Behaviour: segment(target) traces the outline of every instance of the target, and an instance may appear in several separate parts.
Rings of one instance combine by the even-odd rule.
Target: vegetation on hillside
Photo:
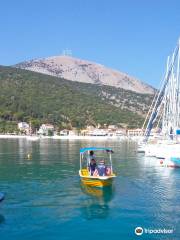
[[[15,128],[17,122],[22,121],[31,121],[34,128],[38,128],[43,123],[53,123],[58,129],[75,127],[82,128],[89,124],[97,125],[98,124],[118,124],[122,126],[133,127],[137,127],[142,125],[143,117],[135,112],[137,107],[143,104],[147,107],[151,98],[149,95],[142,95],[133,92],[106,86],[99,86],[95,85],[69,81],[59,78],[49,76],[25,70],[8,67],[0,67],[0,132],[10,131]],[[126,99],[123,107],[112,101],[113,99],[103,96],[104,91],[117,95],[117,99]],[[134,112],[129,110],[133,102],[136,104]]]

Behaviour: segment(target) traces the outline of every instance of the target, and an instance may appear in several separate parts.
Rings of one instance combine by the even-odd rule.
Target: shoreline
[[[107,139],[113,140],[117,140],[128,139],[128,137],[126,136],[79,136],[75,135],[61,136],[40,136],[34,135],[33,134],[32,139],[35,137],[39,138],[36,140],[47,139],[53,139],[57,140],[61,139],[68,140],[70,139],[75,140],[109,140]],[[0,134],[0,139],[27,139],[27,140],[31,138],[31,136],[25,135],[18,135],[4,134]]]
[[[0,134],[0,139],[9,139],[7,138],[11,139],[15,138],[14,139],[22,138],[26,138],[26,136],[22,135],[18,135],[4,134]]]
[[[25,135],[18,135],[4,134],[0,134],[0,139],[24,139],[27,141],[37,141],[46,139],[59,140],[102,140],[100,141],[106,140],[119,141],[126,140],[138,141],[143,137],[139,136],[79,136],[75,135],[61,136],[56,136],[58,135],[52,136],[39,136],[35,135],[31,136]]]

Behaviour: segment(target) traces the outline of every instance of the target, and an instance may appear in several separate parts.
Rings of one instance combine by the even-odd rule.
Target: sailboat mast
[[[164,112],[166,112],[167,113],[163,116],[163,120],[166,125],[167,122],[167,128],[169,128],[169,124],[171,124],[171,129],[174,128],[174,120],[175,116],[176,108],[174,108],[174,100],[176,103],[175,90],[174,88],[176,84],[174,84],[175,79],[174,74],[174,69],[176,65],[177,56],[179,55],[179,42],[178,45],[175,49],[172,57],[169,64],[168,63],[168,68],[165,75],[164,81],[162,85],[154,105],[153,110],[150,116],[150,118],[147,125],[144,136],[145,138],[145,142],[147,142],[158,115],[161,112],[160,109],[162,106],[164,99],[165,101]],[[169,96],[169,97],[166,96],[170,95]],[[164,128],[163,131],[165,130]]]

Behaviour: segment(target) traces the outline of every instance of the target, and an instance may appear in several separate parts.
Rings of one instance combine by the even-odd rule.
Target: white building
[[[65,129],[60,131],[60,136],[67,136],[69,133],[69,131]]]
[[[139,129],[129,129],[127,133],[127,135],[131,137],[132,136],[143,136],[143,130],[138,128]]]
[[[28,123],[24,122],[19,122],[18,125],[18,129],[23,132],[27,134],[29,134],[30,130],[30,125]]]
[[[118,129],[116,125],[109,125],[108,128],[108,130],[110,130],[114,131]]]
[[[108,134],[108,132],[103,129],[94,129],[93,131],[89,131],[88,134],[90,136],[107,136]]]
[[[50,131],[53,135],[54,131],[54,126],[51,124],[42,124],[40,127],[39,132],[38,130],[38,134],[43,135],[47,135],[45,136],[49,135]]]

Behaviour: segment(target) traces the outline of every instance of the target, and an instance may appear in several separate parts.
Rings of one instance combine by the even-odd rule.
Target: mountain
[[[113,86],[117,88],[122,88],[128,90],[134,91],[140,93],[150,94],[154,94],[155,90],[154,88],[124,73],[111,69],[99,64],[75,58],[68,56],[56,56],[48,58],[39,59],[23,62],[15,65],[15,67],[41,73],[63,78],[67,80],[76,81],[86,83],[90,83],[98,85],[104,85]]]
[[[66,128],[70,126],[82,128],[89,124],[118,124],[124,127],[138,127],[142,126],[144,115],[148,110],[150,103],[152,100],[152,95],[145,94],[141,94],[130,91],[109,86],[100,86],[92,84],[69,81],[64,79],[17,68],[7,67],[0,66],[0,131],[6,131],[6,125],[13,123],[15,126],[18,121],[31,121],[34,126],[39,127],[39,125],[45,122],[51,123],[60,128]]]

